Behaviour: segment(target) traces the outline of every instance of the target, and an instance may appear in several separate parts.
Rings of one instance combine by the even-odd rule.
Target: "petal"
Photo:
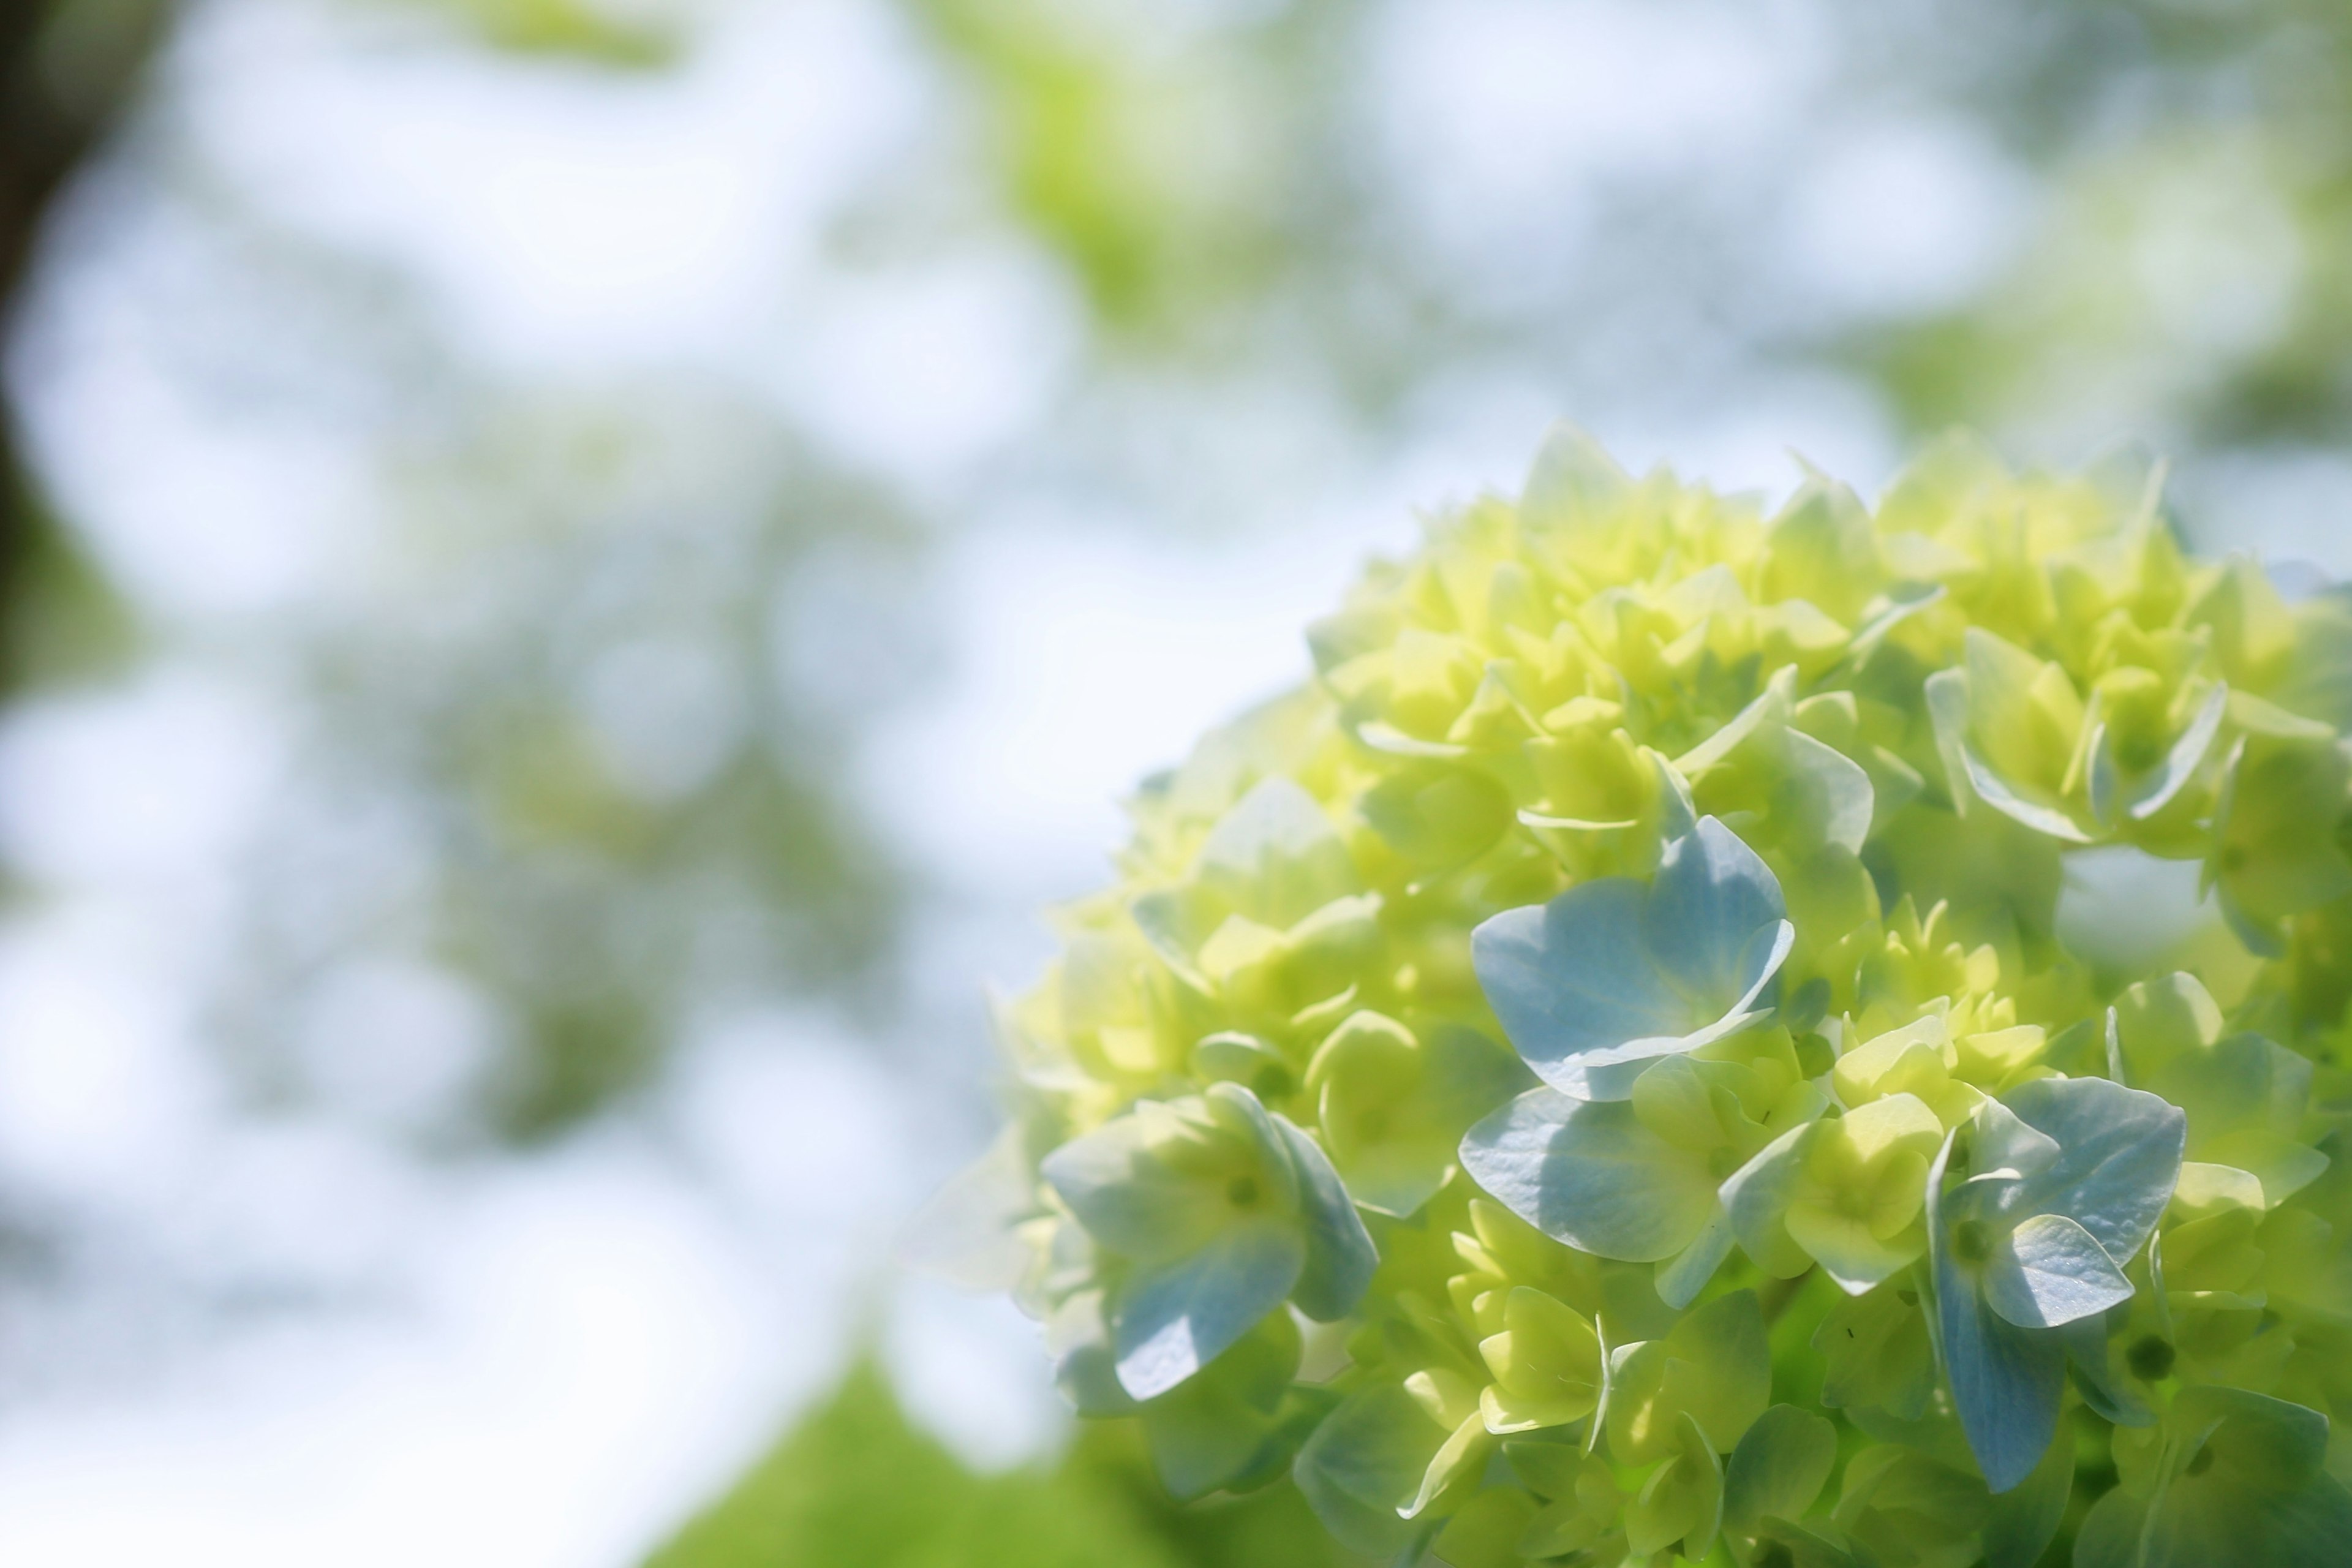
[[[1734,1246],[1735,1236],[1728,1217],[1719,1202],[1698,1236],[1673,1259],[1658,1264],[1654,1285],[1662,1301],[1678,1310],[1687,1306],[1711,1279]]]
[[[1641,1122],[1627,1101],[1579,1101],[1547,1088],[1529,1090],[1473,1128],[1460,1146],[1463,1167],[1478,1185],[1548,1236],[1601,1257],[1636,1263],[1671,1258],[1696,1239],[1717,1210],[1716,1183],[1703,1156],[1667,1144]]]
[[[2060,1144],[2060,1157],[2029,1179],[2027,1204],[2032,1211],[2062,1214],[2078,1222],[2119,1265],[2136,1256],[2169,1201],[2179,1173],[2186,1136],[2186,1115],[2158,1096],[2096,1079],[2034,1080],[2009,1093],[2005,1101],[2020,1119]]]
[[[1286,1119],[1275,1114],[1271,1119],[1285,1142],[1298,1175],[1306,1250],[1302,1270],[1292,1293],[1301,1311],[1318,1321],[1334,1321],[1352,1310],[1369,1284],[1378,1260],[1374,1245],[1347,1191],[1323,1152],[1307,1134]]]
[[[1348,1547],[1370,1556],[1386,1558],[1395,1555],[1416,1533],[1400,1517],[1447,1435],[1404,1390],[1393,1384],[1378,1384],[1350,1394],[1321,1424],[1301,1449],[1292,1472],[1300,1490],[1326,1528]]]
[[[2032,1474],[2053,1441],[2064,1382],[2065,1359],[2061,1339],[2052,1331],[2017,1329],[1990,1310],[1969,1278],[1954,1261],[1948,1248],[1941,1189],[1953,1147],[1948,1137],[1928,1177],[1927,1202],[1942,1352],[1955,1407],[1969,1446],[1991,1489],[1998,1494],[2013,1489]]]
[[[1747,1432],[1730,1456],[1725,1474],[1724,1522],[1726,1529],[1739,1534],[1752,1533],[1766,1516],[1800,1520],[1812,1507],[1827,1482],[1837,1458],[1837,1433],[1830,1421],[1793,1405],[1773,1405]]]
[[[2071,1497],[2075,1471],[2074,1447],[2070,1441],[2053,1442],[2043,1458],[2022,1485],[1995,1497],[1982,1532],[1987,1568],[2033,1568],[2056,1535]]]
[[[1524,486],[1518,508],[1524,527],[1576,530],[1591,527],[1610,519],[1633,487],[1632,480],[1596,439],[1576,426],[1561,420],[1549,428]]]
[[[1315,797],[1289,778],[1274,773],[1259,782],[1221,818],[1202,847],[1197,874],[1199,884],[1260,922],[1285,930],[1332,900],[1360,890],[1360,884],[1342,837]]]
[[[1545,904],[1507,910],[1480,924],[1472,934],[1473,963],[1486,997],[1519,1055],[1547,1081],[1577,1058],[1616,1050],[1631,1042],[1659,1041],[1657,1055],[1676,1048],[1682,1037],[1706,1022],[1657,970],[1640,944],[1640,915],[1646,889],[1629,879],[1606,879],[1581,884]]]
[[[1789,1235],[1784,1222],[1790,1191],[1801,1173],[1809,1140],[1818,1136],[1817,1123],[1795,1128],[1769,1143],[1721,1185],[1721,1200],[1740,1245],[1759,1268],[1775,1278],[1794,1278],[1811,1266],[1811,1258]]]
[[[2087,1229],[2061,1215],[2048,1214],[2028,1217],[1996,1246],[1982,1279],[1987,1303],[2009,1322],[2023,1328],[2053,1328],[2094,1316],[2131,1299],[2133,1287]]]
[[[1777,878],[1756,853],[1719,820],[1703,816],[1694,833],[1667,845],[1643,914],[1643,942],[1658,963],[1687,994],[1720,1011],[1731,1011],[1754,998],[1786,957],[1786,905]]]
[[[1198,1251],[1173,1263],[1130,1278],[1120,1289],[1112,1324],[1118,1382],[1131,1397],[1150,1400],[1183,1383],[1282,1304],[1298,1280],[1307,1250],[1296,1227],[1270,1218],[1234,1226]]]
[[[1595,1071],[1696,1048],[1748,1026],[1795,941],[1777,879],[1756,854],[1718,821],[1702,817],[1691,832],[1668,845],[1653,885],[1612,878],[1580,884],[1541,906],[1508,910],[1482,923],[1472,934],[1473,963],[1485,994],[1523,1059],[1554,1088],[1591,1098],[1622,1098],[1638,1075]]]

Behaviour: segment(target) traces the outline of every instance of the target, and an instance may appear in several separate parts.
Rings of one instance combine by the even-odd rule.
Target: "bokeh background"
[[[1570,415],[1629,460],[1781,492],[1809,459],[1873,491],[1924,435],[1964,420],[2024,459],[2074,463],[2125,437],[2172,453],[2174,512],[2199,542],[2352,568],[2352,7],[2315,0],[23,0],[0,10],[0,279],[8,321],[0,606],[0,1560],[28,1564],[908,1565],[1318,1562],[1279,1502],[1204,1517],[1160,1510],[1113,1434],[1072,1448],[1027,1325],[893,1265],[905,1216],[989,1131],[984,984],[1025,984],[1048,949],[1038,909],[1102,877],[1122,794],[1217,719],[1307,672],[1299,627],[1424,509],[1516,482],[1546,423]]]

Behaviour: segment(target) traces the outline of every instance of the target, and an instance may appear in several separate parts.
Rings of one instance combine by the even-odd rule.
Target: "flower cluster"
[[[1568,429],[1549,439],[1517,503],[1489,498],[1435,521],[1412,559],[1379,566],[1310,637],[1318,679],[1217,733],[1139,795],[1119,886],[1062,912],[1063,953],[1038,988],[1001,1008],[1015,1123],[957,1199],[1002,1221],[996,1275],[1046,1322],[1061,1386],[1084,1415],[1137,1417],[1168,1486],[1186,1497],[1292,1480],[1349,1549],[1404,1563],[2028,1568],[2069,1539],[2079,1568],[2352,1563],[2352,1451],[2332,1419],[2352,1406],[2352,1175],[2338,1155],[2352,1085],[2336,1063],[2352,980],[2352,595],[2284,596],[2252,561],[2189,558],[2160,516],[2157,473],[2119,462],[2081,476],[2015,475],[1971,438],[1937,445],[1870,508],[1818,475],[1775,513],[1659,472],[1637,479]],[[2200,867],[2209,926],[2133,972],[2070,948],[2059,915],[2070,853],[2112,846]]]

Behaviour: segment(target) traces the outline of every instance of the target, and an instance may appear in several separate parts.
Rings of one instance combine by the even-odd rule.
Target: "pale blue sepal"
[[[1926,1203],[1937,1303],[1936,1343],[1968,1443],[1994,1493],[2006,1492],[2021,1483],[2042,1458],[2053,1438],[2064,1384],[2065,1356],[2056,1332],[2018,1329],[1993,1312],[1950,1254],[1942,1190],[1956,1135],[1948,1138],[1929,1173]]]
[[[1129,1278],[1118,1291],[1112,1329],[1118,1382],[1131,1397],[1147,1401],[1181,1384],[1282,1304],[1298,1280],[1306,1260],[1306,1247],[1296,1228],[1270,1217],[1233,1225],[1195,1252],[1177,1261]]]
[[[2323,1468],[2329,1430],[2327,1418],[2315,1410],[2243,1390],[2200,1386],[2182,1390],[2168,1415],[2168,1462],[2147,1494],[2118,1487],[2097,1502],[2078,1532],[2074,1568],[2347,1568],[2352,1563],[2352,1492]]]
[[[1735,1235],[1728,1216],[1719,1202],[1696,1237],[1675,1257],[1656,1266],[1654,1287],[1665,1304],[1679,1310],[1689,1304],[1711,1279],[1734,1246]]]
[[[1693,832],[1667,845],[1643,915],[1644,945],[1660,965],[1695,996],[1731,998],[1731,1011],[1741,1011],[1753,1005],[1785,958],[1794,935],[1778,879],[1754,851],[1718,819],[1701,817]]]
[[[1302,1312],[1318,1321],[1334,1321],[1352,1310],[1368,1287],[1378,1262],[1376,1248],[1341,1180],[1320,1148],[1304,1131],[1277,1114],[1268,1113],[1283,1140],[1297,1173],[1307,1249],[1303,1270],[1291,1297]]]
[[[2131,1299],[2133,1287],[2088,1230],[2062,1214],[2043,1214],[2026,1217],[1996,1246],[1984,1271],[1984,1292],[1989,1305],[2008,1321],[2021,1328],[2054,1328],[2099,1314]]]
[[[1660,778],[1661,837],[1668,844],[1689,835],[1696,829],[1698,816],[1689,784],[1684,774],[1660,752],[1644,746],[1643,751]]]
[[[1815,1119],[1809,1118],[1804,1124],[1790,1129],[1765,1146],[1723,1183],[1718,1193],[1737,1239],[1753,1260],[1770,1272],[1780,1272],[1796,1244],[1788,1239],[1781,1223],[1795,1180],[1801,1170],[1800,1147]]]
[[[2076,1460],[2072,1442],[2054,1441],[2021,1486],[1994,1496],[1982,1530],[1986,1568],[2033,1568],[2056,1535],[2072,1494]]]
[[[1888,606],[1866,621],[1850,641],[1846,658],[1858,668],[1897,625],[1943,599],[1948,592],[1942,584],[1901,584],[1887,592]]]
[[[1147,1156],[1157,1130],[1178,1120],[1178,1113],[1160,1103],[1149,1101],[1049,1152],[1040,1163],[1041,1174],[1091,1237],[1110,1249],[1133,1257],[1152,1258],[1167,1247],[1169,1237],[1184,1236],[1199,1212],[1200,1188],[1192,1179]]]
[[[1628,1101],[1580,1101],[1549,1089],[1531,1089],[1472,1128],[1461,1145],[1461,1164],[1477,1185],[1547,1235],[1597,1256],[1629,1262],[1655,1262],[1673,1258],[1697,1238],[1717,1209],[1716,1185],[1703,1156],[1668,1144],[1641,1122]]]
[[[1941,1337],[1955,1405],[1972,1452],[1994,1493],[2009,1491],[2030,1475],[2053,1443],[2064,1384],[2066,1356],[2054,1331],[2020,1329],[2000,1319],[1939,1251],[1937,1269]]]
[[[2017,1180],[2036,1176],[2056,1165],[2063,1152],[2058,1142],[2028,1123],[1998,1100],[1984,1100],[1973,1116],[1971,1170],[1975,1179],[2000,1176]]]
[[[1548,1082],[1568,1093],[1617,1098],[1636,1076],[1597,1071],[1697,1048],[1756,1023],[1770,1005],[1766,996],[1794,942],[1778,879],[1751,850],[1717,819],[1701,818],[1692,832],[1668,844],[1652,884],[1612,878],[1581,884],[1545,904],[1507,910],[1483,922],[1472,934],[1473,963],[1486,995],[1519,1055]]]
[[[2184,1112],[2158,1096],[2097,1079],[2048,1079],[2031,1081],[2008,1093],[2005,1101],[2017,1117],[2060,1145],[2059,1158],[2029,1178],[2026,1211],[2065,1215],[2086,1229],[2119,1268],[2136,1256],[2170,1201],[2184,1154],[2187,1123]]]

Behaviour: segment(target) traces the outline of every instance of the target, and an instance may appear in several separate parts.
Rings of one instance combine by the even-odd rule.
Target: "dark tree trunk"
[[[0,0],[0,336],[13,331],[45,219],[71,176],[106,140],[137,94],[173,9],[172,0]],[[18,426],[12,411],[0,411],[0,688],[14,686],[21,672],[13,636],[31,566],[44,554],[66,550],[48,521],[37,482],[22,461]]]

